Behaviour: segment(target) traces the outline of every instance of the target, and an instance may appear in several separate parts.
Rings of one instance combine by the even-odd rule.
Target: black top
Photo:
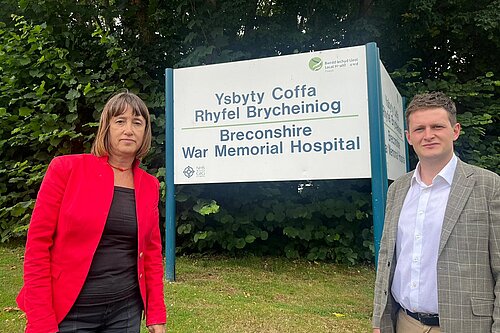
[[[87,278],[76,302],[79,305],[93,305],[106,304],[124,299],[138,292],[137,265],[137,223],[135,201],[135,193],[133,189],[115,186],[113,199],[103,233],[99,244],[96,250]]]

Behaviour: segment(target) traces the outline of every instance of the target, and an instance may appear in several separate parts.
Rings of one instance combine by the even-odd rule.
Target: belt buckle
[[[429,326],[439,326],[439,317],[436,315],[427,314],[423,313],[418,313],[418,320],[423,324]]]

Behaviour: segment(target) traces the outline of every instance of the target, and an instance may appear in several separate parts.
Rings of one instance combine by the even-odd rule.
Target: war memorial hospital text
[[[248,93],[232,93],[216,92],[214,96],[218,107],[222,107],[221,111],[211,111],[204,109],[194,110],[194,123],[204,125],[208,128],[216,127],[218,132],[217,136],[219,143],[214,145],[213,153],[215,157],[231,157],[281,154],[288,152],[293,154],[300,153],[319,153],[326,154],[336,151],[360,150],[361,140],[359,136],[347,138],[343,137],[333,137],[326,140],[317,141],[313,139],[313,130],[311,126],[295,124],[282,124],[291,121],[289,116],[312,115],[311,119],[301,117],[294,122],[301,122],[323,118],[341,117],[342,107],[342,100],[318,101],[316,87],[303,84],[291,88],[275,87],[270,92],[271,99],[279,105],[265,106],[266,95],[264,91],[252,91]],[[205,158],[210,153],[210,149],[193,146],[182,146],[182,155],[185,159],[192,158]],[[263,125],[268,128],[262,129],[234,130],[222,125],[222,123],[239,119],[255,120],[257,123],[244,124],[240,126],[256,126]],[[281,117],[286,117],[281,124],[269,126]],[[204,127],[193,127],[192,129],[198,129]],[[313,102],[306,101],[314,98]],[[282,140],[289,139],[289,143]]]

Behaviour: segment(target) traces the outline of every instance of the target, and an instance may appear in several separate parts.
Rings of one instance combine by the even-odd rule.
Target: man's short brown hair
[[[100,118],[99,127],[91,149],[91,154],[98,156],[108,156],[111,150],[109,135],[109,130],[111,119],[122,114],[126,111],[128,105],[131,107],[134,116],[142,116],[145,120],[146,126],[142,144],[136,154],[136,158],[140,160],[147,155],[151,146],[152,135],[150,115],[147,107],[143,101],[136,95],[128,91],[116,94],[109,99],[104,108]]]
[[[418,110],[425,109],[441,108],[445,109],[448,113],[448,117],[452,126],[453,126],[457,123],[456,112],[457,114],[455,103],[447,96],[441,92],[429,92],[415,95],[409,104],[406,111],[406,117],[407,125],[409,122],[409,116],[414,112]]]

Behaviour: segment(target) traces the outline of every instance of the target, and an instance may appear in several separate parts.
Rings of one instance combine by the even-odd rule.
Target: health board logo
[[[322,59],[318,57],[313,57],[315,58],[310,59],[309,64],[309,68],[314,71],[318,71],[323,67],[323,63]]]

